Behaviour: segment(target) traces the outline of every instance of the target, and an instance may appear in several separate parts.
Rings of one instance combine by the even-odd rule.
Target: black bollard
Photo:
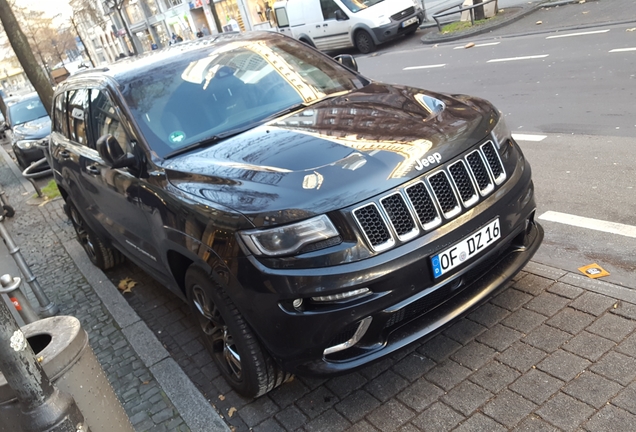
[[[4,302],[0,302],[0,359],[0,369],[9,385],[13,389],[20,404],[23,420],[22,429],[26,432],[38,432],[42,431],[59,432],[66,432],[89,431],[85,421],[74,400],[70,395],[61,392],[53,386],[44,372],[34,353],[12,315],[8,307]]]

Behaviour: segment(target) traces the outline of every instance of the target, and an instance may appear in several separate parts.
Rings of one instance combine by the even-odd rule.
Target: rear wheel
[[[361,53],[366,54],[371,52],[375,50],[376,46],[374,41],[371,35],[367,31],[363,30],[359,30],[355,35],[355,41],[356,47]]]
[[[103,242],[89,229],[73,203],[69,201],[66,205],[66,210],[75,230],[77,239],[80,244],[93,264],[102,270],[106,270],[122,262],[123,258],[120,252],[112,248],[105,246]]]
[[[241,395],[253,398],[258,397],[281,385],[290,375],[283,372],[263,348],[255,335],[223,288],[211,280],[210,276],[200,268],[190,267],[185,276],[187,298],[202,332],[205,345],[228,383]]]

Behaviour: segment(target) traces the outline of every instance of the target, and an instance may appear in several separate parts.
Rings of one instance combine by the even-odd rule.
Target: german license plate
[[[401,25],[403,29],[404,28],[407,27],[419,21],[417,17],[413,17],[409,19],[404,21]]]
[[[457,243],[431,258],[432,267],[435,279],[447,273],[451,270],[485,251],[488,247],[499,239],[501,234],[499,221],[498,218],[488,224]]]

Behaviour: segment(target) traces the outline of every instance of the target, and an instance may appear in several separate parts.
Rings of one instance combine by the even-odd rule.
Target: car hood
[[[49,117],[45,116],[22,124],[16,125],[12,128],[14,136],[19,139],[38,139],[43,138],[49,135],[51,131],[51,122]]]
[[[168,180],[178,188],[200,198],[232,208],[248,217],[257,227],[268,221],[284,223],[347,207],[404,183],[446,162],[484,139],[494,126],[499,114],[489,103],[481,99],[458,95],[454,97],[413,88],[373,83],[354,92],[322,101],[292,114],[285,116],[209,147],[184,154],[163,162]]]

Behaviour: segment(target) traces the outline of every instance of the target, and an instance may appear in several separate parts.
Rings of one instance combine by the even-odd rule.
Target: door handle
[[[328,24],[323,24],[323,27],[328,27]]]
[[[316,25],[316,28],[320,28],[320,25]]]
[[[59,156],[66,159],[71,157],[71,153],[70,152],[66,150],[63,150],[59,152]]]
[[[100,174],[100,170],[98,166],[94,165],[90,165],[86,167],[86,171],[90,174],[94,175],[98,175]]]

